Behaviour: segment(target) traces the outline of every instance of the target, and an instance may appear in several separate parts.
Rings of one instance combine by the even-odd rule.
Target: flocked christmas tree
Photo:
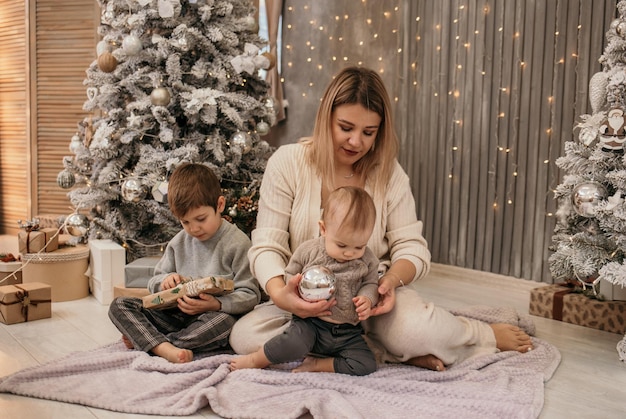
[[[165,244],[182,227],[168,210],[166,194],[169,175],[181,162],[202,162],[212,168],[221,180],[228,204],[224,215],[248,233],[253,228],[256,215],[257,191],[271,147],[261,139],[275,122],[276,106],[259,71],[275,64],[274,57],[261,51],[266,42],[259,37],[253,6],[249,0],[99,0],[101,15],[99,33],[102,39],[97,46],[97,58],[86,72],[87,99],[83,108],[90,113],[79,125],[70,143],[71,154],[63,159],[64,168],[57,178],[59,186],[69,189],[68,196],[76,211],[64,220],[71,235],[93,239],[110,238],[125,246],[131,260]]]

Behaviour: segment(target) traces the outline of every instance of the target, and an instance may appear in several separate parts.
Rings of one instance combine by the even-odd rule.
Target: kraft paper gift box
[[[22,273],[20,269],[22,266],[22,261],[13,261],[11,262],[0,262],[0,286],[8,285],[21,284],[22,282]]]
[[[6,324],[11,324],[24,322],[47,318],[51,318],[51,287],[43,283],[30,283],[28,284],[21,284],[0,286],[0,321]]]
[[[206,277],[193,280],[188,280],[180,284],[173,288],[142,297],[144,307],[154,309],[163,309],[173,307],[177,305],[177,300],[184,296],[188,296],[193,297],[197,296],[201,293],[206,293],[214,295],[222,295],[234,291],[234,280],[215,277]]]
[[[150,279],[151,279],[154,274],[154,269],[161,257],[144,257],[136,259],[125,266],[124,273],[125,276],[124,281],[124,286],[127,288],[146,288]]]
[[[121,245],[109,239],[101,240],[94,240],[89,240],[90,258],[89,266],[90,270],[89,281],[89,288],[96,299],[102,304],[109,305],[114,297],[114,287],[124,285],[126,258],[126,251]]]
[[[19,253],[23,254],[32,253],[37,253],[41,251],[50,252],[57,250],[59,248],[58,233],[58,229],[48,228],[40,228],[42,229],[27,231],[20,231],[18,234],[18,241]]]
[[[602,301],[588,297],[580,292],[576,292],[576,288],[554,284],[533,289],[530,293],[529,313],[534,315],[615,333],[624,334],[626,330],[626,301]]]
[[[85,244],[60,248],[54,252],[22,255],[23,266],[22,273],[23,283],[40,282],[46,283],[52,287],[52,301],[57,302],[73,300],[87,297],[89,293],[89,283],[87,273],[89,262],[89,249]]]

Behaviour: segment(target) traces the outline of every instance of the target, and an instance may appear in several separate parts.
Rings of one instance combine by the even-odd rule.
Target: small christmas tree
[[[90,113],[78,126],[69,146],[73,155],[64,157],[64,170],[59,173],[58,184],[65,189],[76,212],[65,220],[69,231],[81,236],[88,229],[88,238],[110,238],[125,246],[130,260],[148,253],[151,248],[161,248],[182,228],[167,207],[167,179],[174,169],[183,162],[202,162],[212,168],[221,180],[227,202],[226,217],[248,233],[255,226],[257,191],[271,147],[261,139],[275,122],[276,112],[273,99],[268,96],[268,86],[259,75],[259,69],[267,69],[276,62],[273,56],[260,52],[266,42],[259,37],[252,2],[244,0],[98,0],[101,7],[100,40],[97,46],[97,58],[87,70],[87,99],[83,108]]]

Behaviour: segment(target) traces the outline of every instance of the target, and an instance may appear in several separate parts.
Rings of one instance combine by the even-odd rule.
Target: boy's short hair
[[[347,186],[338,188],[330,193],[323,206],[323,214],[322,219],[327,222],[330,218],[335,217],[336,213],[346,211],[343,220],[337,220],[341,224],[339,229],[348,228],[354,231],[359,231],[373,228],[376,217],[376,208],[372,198],[364,189],[357,187]]]
[[[175,169],[168,181],[168,202],[170,210],[174,216],[180,219],[191,210],[203,206],[209,206],[217,210],[217,204],[222,192],[219,180],[212,170],[207,165],[196,163],[183,163]]]

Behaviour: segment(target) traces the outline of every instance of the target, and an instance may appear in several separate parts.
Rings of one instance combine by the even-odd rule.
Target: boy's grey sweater
[[[221,304],[221,312],[236,315],[241,315],[253,309],[260,300],[260,290],[257,280],[252,276],[247,255],[251,242],[248,236],[228,221],[222,220],[221,226],[211,238],[205,241],[201,241],[191,236],[182,230],[170,240],[160,260],[155,267],[154,276],[149,280],[148,288],[152,293],[160,291],[161,282],[171,273],[177,273],[184,277],[195,279],[211,276],[220,277],[234,280],[234,289],[232,293],[217,297]]]

